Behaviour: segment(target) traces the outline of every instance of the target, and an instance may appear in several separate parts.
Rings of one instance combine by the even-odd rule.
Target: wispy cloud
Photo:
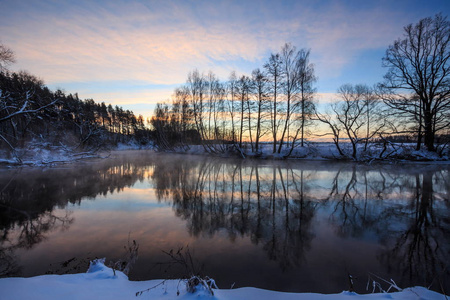
[[[189,71],[196,67],[200,69],[215,69],[214,62],[241,59],[253,61],[262,57],[265,49],[260,47],[256,37],[246,29],[233,31],[224,23],[202,24],[202,18],[196,20],[193,12],[186,11],[175,5],[168,7],[147,7],[135,2],[133,5],[121,6],[115,5],[107,9],[99,6],[90,5],[81,8],[75,7],[71,9],[69,15],[46,15],[46,11],[22,20],[20,24],[5,25],[6,29],[9,33],[8,39],[17,53],[20,65],[41,74],[49,82],[104,80],[128,80],[132,78],[159,84],[182,82]],[[215,70],[219,73],[230,70]]]
[[[185,81],[187,73],[195,68],[204,71],[212,70],[222,78],[226,78],[232,69],[240,73],[249,73],[253,68],[260,67],[271,51],[278,51],[285,42],[290,42],[299,47],[311,48],[313,62],[320,80],[334,80],[344,76],[350,65],[367,50],[384,49],[396,38],[400,36],[403,26],[417,20],[410,20],[419,12],[392,9],[388,1],[381,1],[361,7],[358,1],[316,1],[307,5],[304,1],[90,1],[64,2],[48,0],[44,1],[14,1],[2,4],[4,8],[0,12],[1,40],[16,52],[18,60],[17,68],[26,69],[42,78],[48,83],[62,86],[73,83],[106,82],[131,81],[144,82],[150,84],[175,85]],[[112,94],[93,88],[86,89],[86,97],[91,97],[129,99],[121,96],[126,90]],[[136,99],[163,97],[157,89],[145,90],[139,89],[128,93],[141,93]]]
[[[298,15],[287,14],[292,19],[280,19],[280,14],[270,17],[270,7],[259,7],[254,2],[254,8],[213,2],[203,2],[204,6],[193,8],[185,2],[169,2],[165,5],[145,5],[139,2],[112,4],[87,2],[67,8],[59,15],[49,10],[49,5],[42,5],[38,14],[16,12],[21,23],[1,25],[9,32],[8,39],[12,41],[21,64],[43,72],[48,81],[126,80],[132,78],[158,83],[173,83],[183,81],[187,72],[195,67],[202,69],[216,69],[214,62],[240,59],[258,62],[267,52],[277,50],[287,40],[299,46],[311,47],[318,58],[330,68],[338,68],[350,60],[355,51],[368,47],[381,46],[380,37],[385,35],[384,31],[373,37],[375,23],[381,21],[368,12],[355,17],[335,4],[322,11],[303,10],[298,7]],[[239,16],[227,21],[228,17],[235,14]],[[248,13],[239,15],[237,11],[244,11]],[[229,70],[215,70],[220,73]]]

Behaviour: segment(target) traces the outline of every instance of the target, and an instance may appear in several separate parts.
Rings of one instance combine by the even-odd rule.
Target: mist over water
[[[177,278],[186,274],[183,270],[166,264],[171,259],[162,252],[188,246],[195,263],[204,274],[214,278],[220,288],[251,286],[282,291],[334,293],[349,289],[348,274],[355,276],[355,292],[365,293],[368,276],[375,274],[387,280],[393,279],[401,288],[417,285],[428,286],[440,292],[439,280],[447,293],[450,287],[450,192],[449,165],[361,165],[350,163],[246,160],[222,159],[170,154],[158,154],[142,151],[116,152],[108,159],[50,168],[0,169],[0,275],[5,276],[33,276],[47,273],[86,272],[89,258],[104,257],[111,261],[122,257],[129,239],[139,242],[139,259],[128,277],[133,280]]]

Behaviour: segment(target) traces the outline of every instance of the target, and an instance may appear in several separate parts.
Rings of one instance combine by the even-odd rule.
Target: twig
[[[163,281],[154,286],[144,290],[136,292],[135,296],[137,297],[142,295],[144,292],[148,292],[153,289],[154,289],[159,286],[165,284],[165,282],[168,280],[163,280]]]

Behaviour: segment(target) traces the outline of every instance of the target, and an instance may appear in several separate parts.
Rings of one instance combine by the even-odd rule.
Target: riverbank
[[[386,299],[401,300],[445,300],[446,296],[429,290],[423,287],[413,287],[390,293],[375,293],[362,295],[347,291],[337,294],[297,293],[285,293],[248,287],[235,289],[213,289],[214,296],[199,286],[194,293],[188,292],[183,281],[173,280],[129,281],[127,276],[121,272],[112,270],[104,265],[101,260],[91,265],[87,273],[63,275],[46,275],[27,278],[6,278],[0,279],[0,300],[7,300],[11,299],[18,300],[32,299],[37,300],[47,300],[106,299],[110,300],[143,299],[161,300],[176,299],[182,299],[186,300],[198,298],[224,300],[232,299],[261,300],[271,299],[286,300],[302,300],[306,299],[317,300],[382,300]]]
[[[201,155],[207,155],[223,157],[233,157],[247,159],[297,160],[302,161],[306,160],[311,161],[350,161],[366,163],[379,162],[422,162],[426,163],[439,162],[450,162],[449,155],[442,151],[441,155],[435,152],[431,152],[424,149],[419,150],[415,150],[415,144],[399,144],[391,143],[384,146],[377,144],[369,144],[367,148],[362,144],[357,146],[356,154],[353,158],[353,149],[350,143],[340,142],[340,153],[334,143],[328,142],[307,142],[304,147],[298,146],[291,151],[284,151],[273,153],[273,145],[270,143],[262,143],[259,147],[258,151],[252,148],[250,144],[245,144],[241,147],[235,145],[217,146],[211,147],[199,145],[193,145],[166,150],[161,152],[184,154]]]
[[[25,149],[18,149],[15,154],[0,152],[0,165],[13,166],[47,166],[71,163],[83,160],[106,158],[112,153],[130,150],[143,150],[168,153],[185,154],[201,156],[230,157],[245,159],[276,160],[317,161],[332,161],[357,162],[368,164],[379,162],[394,164],[392,163],[450,164],[450,159],[448,155],[439,155],[435,152],[430,152],[424,149],[416,150],[414,144],[391,144],[386,148],[371,144],[366,150],[363,145],[359,145],[356,158],[352,156],[351,143],[340,143],[342,155],[333,143],[325,142],[307,142],[304,147],[297,147],[290,153],[285,152],[277,153],[272,153],[272,144],[268,143],[261,144],[258,152],[254,151],[248,143],[241,148],[228,145],[227,150],[214,152],[209,151],[214,148],[206,148],[201,145],[193,145],[162,151],[152,146],[142,146],[135,144],[120,144],[115,147],[93,151],[78,151],[61,146],[31,144]]]

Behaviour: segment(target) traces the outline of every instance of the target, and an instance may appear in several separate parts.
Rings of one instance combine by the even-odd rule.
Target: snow
[[[16,149],[15,154],[0,150],[0,164],[11,165],[20,165],[43,166],[66,163],[70,163],[91,158],[98,158],[101,156],[96,152],[78,152],[64,146],[54,146],[49,143],[32,141],[28,143],[25,147]]]
[[[23,299],[46,300],[97,299],[120,300],[133,299],[145,299],[162,300],[177,299],[182,300],[199,299],[236,300],[243,299],[250,300],[254,299],[263,300],[269,299],[286,300],[300,300],[307,299],[318,300],[322,299],[331,300],[383,300],[387,299],[402,300],[409,300],[418,299],[424,300],[445,299],[444,295],[429,290],[423,287],[416,287],[404,289],[400,292],[367,294],[363,295],[345,291],[339,294],[285,293],[248,287],[236,289],[215,289],[212,296],[204,290],[200,289],[193,293],[188,293],[182,280],[173,280],[129,281],[127,276],[119,271],[115,271],[105,266],[104,259],[92,261],[87,273],[64,275],[46,275],[27,278],[6,278],[0,279],[0,300],[19,300]],[[137,297],[136,293],[149,289]]]
[[[269,143],[261,143],[258,153],[253,152],[249,143],[244,144],[240,153],[234,152],[219,153],[212,154],[207,152],[203,146],[199,145],[191,145],[188,147],[178,147],[168,152],[208,156],[214,155],[227,157],[231,155],[238,157],[272,159],[319,160],[351,160],[363,162],[381,161],[392,162],[421,162],[434,163],[450,162],[449,148],[442,150],[441,156],[434,152],[430,152],[423,149],[419,151],[415,150],[415,144],[391,143],[387,146],[385,150],[379,144],[371,143],[365,151],[363,144],[358,144],[356,158],[352,157],[351,143],[341,141],[340,146],[344,155],[340,155],[334,143],[330,142],[311,142],[307,141],[304,147],[296,146],[288,158],[289,146],[281,153],[272,153],[273,144]],[[133,140],[126,144],[120,143],[111,149],[98,152],[78,152],[62,145],[56,146],[43,142],[33,140],[27,144],[25,148],[16,149],[15,155],[0,149],[0,165],[20,165],[45,166],[76,162],[77,161],[95,158],[108,157],[110,153],[116,151],[139,150],[156,150],[155,146],[151,144],[144,146],[140,145]]]
[[[357,144],[357,150],[356,157],[352,158],[352,145],[348,142],[339,142],[343,155],[340,154],[334,143],[330,142],[305,142],[304,147],[296,146],[288,157],[289,149],[289,145],[280,153],[272,153],[273,145],[270,143],[261,143],[258,153],[252,151],[250,144],[245,143],[239,153],[232,147],[230,148],[236,157],[272,159],[284,159],[286,158],[300,160],[340,160],[366,162],[378,161],[395,162],[438,162],[449,161],[448,148],[444,149],[441,156],[434,152],[430,152],[424,149],[417,151],[415,144],[399,143],[391,143],[386,145],[386,149],[378,143],[370,143],[366,149],[364,149],[364,144]],[[201,145],[192,145],[188,147],[177,147],[170,152],[199,155],[210,155]],[[222,153],[219,152],[214,155],[224,156],[228,156],[232,153]]]

